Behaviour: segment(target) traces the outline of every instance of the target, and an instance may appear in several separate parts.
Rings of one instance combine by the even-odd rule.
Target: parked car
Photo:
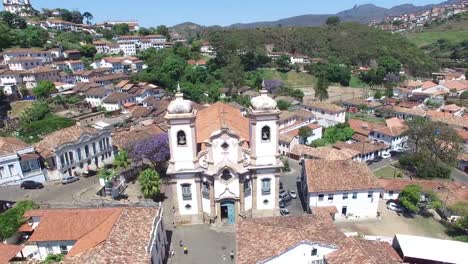
[[[75,176],[67,176],[69,177],[64,177],[61,182],[63,183],[61,184],[67,184],[72,183],[79,180],[79,178]]]
[[[297,194],[295,190],[291,190],[289,191],[289,195],[292,199],[296,199],[297,198]]]
[[[400,205],[393,202],[391,202],[387,205],[387,209],[397,212],[403,212],[404,210],[404,208],[400,206]]]
[[[280,196],[287,194],[287,191],[283,189],[280,189],[279,194],[280,199],[282,197]]]
[[[20,188],[25,189],[40,189],[44,188],[44,185],[42,183],[34,181],[25,181],[21,183]]]
[[[373,160],[373,162],[379,162],[383,160],[384,159],[380,156],[376,156]]]
[[[292,198],[288,195],[290,194],[285,193],[287,194],[281,195],[278,197],[280,198],[279,201],[280,205],[282,203],[285,205],[283,206],[287,206],[291,204]]]
[[[382,158],[386,159],[391,157],[391,154],[387,152],[383,152],[381,156]]]
[[[288,209],[284,208],[280,209],[280,214],[283,216],[289,215],[290,213]]]

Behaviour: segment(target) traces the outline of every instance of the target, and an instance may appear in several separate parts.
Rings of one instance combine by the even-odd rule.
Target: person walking
[[[181,247],[183,247],[183,243],[182,240],[180,240],[179,245]]]
[[[186,246],[184,246],[183,250],[184,248],[184,254],[187,255],[188,255],[188,247]]]
[[[234,252],[235,251],[231,250],[230,255],[231,261],[235,260],[234,259]]]

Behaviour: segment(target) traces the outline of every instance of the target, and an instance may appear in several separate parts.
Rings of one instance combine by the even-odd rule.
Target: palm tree
[[[85,12],[81,15],[85,18],[86,18],[86,23],[89,24],[90,24],[90,20],[93,20],[94,17],[93,16],[90,12]]]
[[[114,162],[114,166],[118,169],[122,169],[126,170],[131,164],[131,162],[128,157],[128,152],[125,150],[120,150],[116,156],[115,157]]]
[[[139,174],[138,180],[140,184],[141,190],[145,198],[152,198],[156,196],[156,195],[160,193],[161,181],[159,173],[153,169],[146,169]]]
[[[115,176],[116,175],[114,170],[109,170],[107,169],[103,168],[99,170],[98,177],[104,180],[105,184],[109,183]]]

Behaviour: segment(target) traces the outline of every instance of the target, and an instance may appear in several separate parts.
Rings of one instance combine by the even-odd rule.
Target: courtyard
[[[335,222],[339,229],[344,232],[356,232],[363,235],[377,236],[392,237],[396,234],[404,234],[444,239],[451,239],[446,233],[446,228],[431,217],[424,217],[420,215],[416,215],[413,217],[404,216],[393,211],[389,210],[385,207],[385,201],[380,200],[379,209],[381,213],[381,220],[377,219],[373,220],[353,221]]]

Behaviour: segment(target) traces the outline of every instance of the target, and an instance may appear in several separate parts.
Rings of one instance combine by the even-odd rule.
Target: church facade
[[[32,7],[29,0],[3,0],[3,2],[4,10],[11,13],[21,16],[29,16],[32,10]]]
[[[165,117],[167,121],[171,156],[167,172],[171,178],[171,182],[176,221],[183,224],[194,223],[232,224],[240,217],[270,216],[279,214],[278,202],[280,170],[282,165],[278,152],[278,123],[280,111],[276,107],[276,102],[267,95],[264,89],[261,95],[252,99],[250,108],[247,117],[243,116],[239,110],[229,105],[219,102],[199,111],[193,109],[191,102],[183,99],[183,94],[179,92],[169,106]]]

